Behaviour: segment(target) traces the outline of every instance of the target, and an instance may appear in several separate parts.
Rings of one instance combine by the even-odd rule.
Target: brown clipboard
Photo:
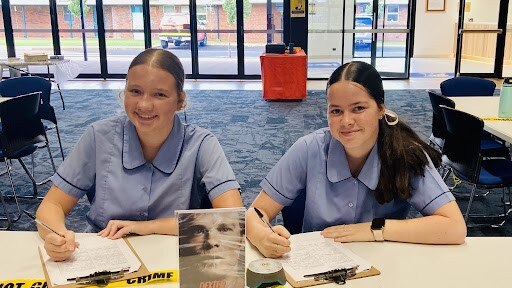
[[[317,285],[329,283],[332,283],[332,281],[323,280],[317,281],[313,279],[309,280],[295,281],[285,270],[286,279],[289,284],[294,287],[304,287]],[[349,280],[366,277],[380,275],[380,271],[376,269],[376,268],[372,266],[369,270],[362,271],[351,277],[346,280]]]
[[[148,275],[150,274],[147,268],[134,249],[127,239],[128,238],[123,238],[126,243],[131,250],[137,258],[141,264],[138,270],[131,273],[127,273],[122,277],[111,282],[117,282]],[[57,285],[53,286],[51,282],[47,271],[46,266],[43,261],[43,256],[42,258],[41,250],[38,248],[40,259],[43,269],[48,288],[56,287],[61,288],[68,288],[83,287],[87,285],[82,284],[78,284],[74,283],[62,285]]]

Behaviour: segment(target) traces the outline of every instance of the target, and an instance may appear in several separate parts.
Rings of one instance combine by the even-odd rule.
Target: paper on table
[[[318,232],[308,232],[310,233],[295,234],[290,237],[291,245],[291,252],[276,260],[282,263],[284,269],[295,281],[310,280],[312,279],[302,277],[307,274],[312,274],[324,272],[335,269],[352,267],[358,265],[357,273],[371,268],[370,263],[364,259],[358,256],[351,251],[344,245],[329,238],[325,238]]]
[[[87,276],[93,273],[103,271],[119,271],[125,268],[129,268],[128,273],[135,272],[140,268],[141,264],[124,239],[111,240],[91,233],[92,234],[77,234],[76,240],[80,243],[80,247],[76,250],[71,258],[62,262],[57,262],[50,260],[43,245],[39,246],[40,251],[52,285],[61,285],[74,283],[74,281],[69,281],[66,279]]]

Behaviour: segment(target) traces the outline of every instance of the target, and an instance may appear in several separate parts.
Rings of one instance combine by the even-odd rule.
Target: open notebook
[[[47,281],[50,287],[63,285],[71,287],[75,285],[75,278],[87,276],[96,272],[109,271],[118,271],[126,269],[125,276],[117,280],[127,279],[148,274],[147,268],[142,263],[131,247],[125,239],[110,240],[92,233],[90,234],[76,234],[76,241],[80,243],[80,247],[76,250],[71,258],[65,261],[59,262],[52,261],[45,251],[43,244],[39,245],[39,250],[43,264]]]
[[[315,281],[314,279],[305,277],[303,275],[320,273],[336,269],[358,266],[356,272],[357,274],[349,279],[371,276],[380,274],[381,273],[366,260],[355,254],[344,245],[331,239],[324,238],[319,232],[311,232],[309,233],[295,234],[290,237],[291,245],[291,252],[276,260],[282,264],[288,281],[293,287],[301,287],[322,284],[327,281]]]

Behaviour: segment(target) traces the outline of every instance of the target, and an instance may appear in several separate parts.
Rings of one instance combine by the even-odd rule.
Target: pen
[[[38,219],[30,213],[28,211],[24,210],[23,211],[26,215],[37,223],[41,225],[50,231],[64,238],[66,237],[62,234],[56,231],[43,222]]]
[[[255,211],[259,217],[272,231],[272,232],[276,233],[275,232],[272,227],[270,223],[265,220],[264,216],[260,210],[258,208],[254,207],[253,207]]]

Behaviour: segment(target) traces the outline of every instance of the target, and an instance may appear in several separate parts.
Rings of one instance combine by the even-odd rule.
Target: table
[[[491,118],[498,117],[499,101],[499,97],[494,96],[473,97],[448,97],[455,102],[455,109],[471,114],[480,118]],[[512,121],[500,121],[484,120],[484,130],[504,140],[509,143],[512,143]]]
[[[381,275],[349,281],[344,287],[413,287],[417,288],[446,287],[509,287],[512,283],[512,273],[510,273],[509,261],[512,257],[512,237],[468,237],[464,245],[428,245],[397,243],[393,242],[349,243],[345,244],[354,252],[366,259],[381,271]],[[0,235],[0,281],[8,279],[42,279],[44,276],[37,252],[37,246],[42,242],[36,232],[2,231]],[[177,249],[177,237],[161,235],[142,236],[130,237],[129,241],[147,267],[149,271],[169,269],[174,269],[178,268]],[[251,244],[247,242],[246,264],[261,257]],[[173,283],[155,287],[178,287],[177,283]],[[335,284],[326,284],[318,287],[341,287]]]
[[[45,61],[25,61],[21,59],[2,59],[0,62],[0,71],[3,72],[3,69],[9,69],[11,76],[21,76],[21,73],[26,73],[31,76],[28,66],[47,66],[47,79],[55,83],[57,87],[57,91],[51,93],[59,93],[64,110],[65,108],[63,97],[61,92],[60,85],[66,81],[76,78],[86,65],[83,63],[66,59],[52,59]],[[50,67],[54,67],[53,72],[54,78],[51,79]]]
[[[263,87],[263,98],[266,100],[301,100],[306,98],[307,68],[307,57],[304,51],[300,50],[298,53],[292,54],[282,54],[264,53],[260,56],[261,68],[261,75]]]

